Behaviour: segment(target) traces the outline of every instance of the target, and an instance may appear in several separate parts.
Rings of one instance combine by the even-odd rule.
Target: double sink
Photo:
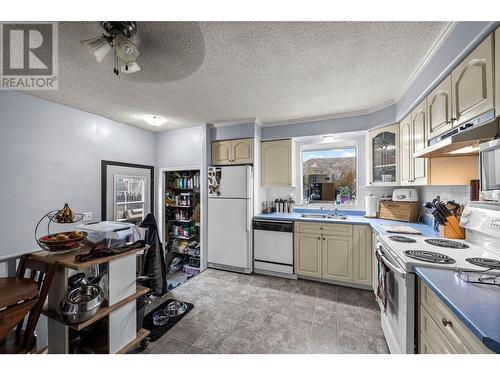
[[[301,218],[318,219],[338,220],[348,220],[348,217],[344,215],[334,214],[302,214]]]

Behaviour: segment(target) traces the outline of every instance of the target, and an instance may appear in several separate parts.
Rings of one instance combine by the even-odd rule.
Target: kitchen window
[[[356,204],[357,188],[357,147],[330,148],[302,151],[302,172],[303,200],[305,203],[326,202],[335,202],[338,204]]]

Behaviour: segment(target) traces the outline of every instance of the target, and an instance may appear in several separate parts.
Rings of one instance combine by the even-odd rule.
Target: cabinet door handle
[[[320,227],[320,230],[323,230],[323,227]]]
[[[454,118],[450,118],[450,122],[453,122],[457,120],[457,119],[455,116]]]
[[[318,237],[318,240],[321,240],[321,237]]]
[[[442,323],[445,327],[449,325],[451,329],[452,327],[453,329],[453,325],[451,321],[446,319],[443,316],[442,319]]]
[[[327,238],[323,238],[323,241],[327,240],[325,239]]]

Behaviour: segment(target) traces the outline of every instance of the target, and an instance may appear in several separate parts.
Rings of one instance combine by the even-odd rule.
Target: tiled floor
[[[330,353],[389,353],[380,325],[380,314],[372,292],[327,284],[301,280],[293,280],[257,275],[245,275],[209,269],[171,292],[168,297],[190,302],[195,305],[194,309],[175,326],[157,341],[150,344],[144,353]]]

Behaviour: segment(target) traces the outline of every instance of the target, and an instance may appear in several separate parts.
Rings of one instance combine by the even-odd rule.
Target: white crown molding
[[[439,49],[458,23],[457,21],[449,21],[445,26],[438,35],[427,52],[416,67],[398,93],[393,101],[397,102],[401,99],[404,94],[417,78],[427,65]]]
[[[380,104],[366,109],[354,111],[338,113],[334,114],[328,114],[316,116],[297,118],[285,120],[267,122],[263,122],[262,125],[263,127],[267,127],[287,125],[310,122],[314,122],[334,119],[366,115],[373,113],[386,108],[396,103],[391,99]]]
[[[231,126],[239,125],[248,123],[252,122],[254,123],[259,120],[255,119],[257,118],[250,118],[246,119],[236,120],[224,122],[211,122],[210,124],[214,126],[212,127],[219,128]]]

